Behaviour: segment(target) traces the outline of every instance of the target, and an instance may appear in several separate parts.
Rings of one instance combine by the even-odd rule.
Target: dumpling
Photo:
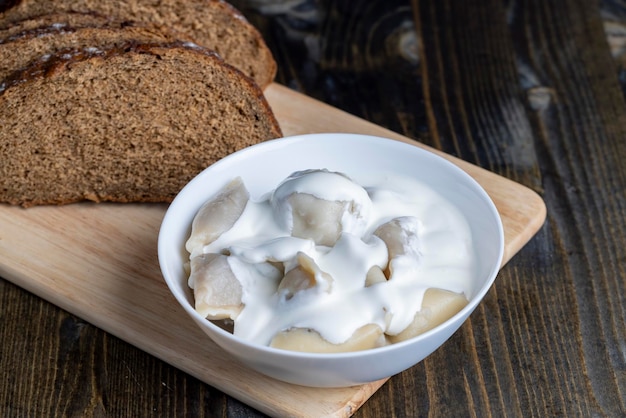
[[[349,352],[369,349],[384,345],[383,331],[377,324],[368,324],[357,329],[347,341],[339,344],[334,344],[327,341],[316,331],[310,329],[298,328],[294,328],[277,333],[270,342],[271,347],[294,351],[318,353],[332,353]]]
[[[387,281],[387,278],[384,273],[382,269],[378,266],[374,264],[368,271],[366,275],[365,283],[365,287],[369,287],[379,283],[383,283]]]
[[[289,196],[288,200],[293,212],[293,223],[291,233],[294,237],[311,239],[318,245],[332,246],[338,239],[342,231],[341,219],[346,210],[347,202],[339,201],[331,201],[320,199],[312,195],[303,193],[295,193]]]
[[[314,260],[305,254],[301,252],[296,256],[297,265],[288,271],[280,282],[278,289],[278,293],[285,297],[286,301],[292,299],[298,292],[316,287],[328,293],[331,289],[333,279],[330,275],[324,272],[315,264]]]
[[[387,338],[390,343],[395,343],[403,341],[426,332],[434,328],[452,317],[465,307],[468,302],[464,295],[441,289],[431,288],[426,290],[423,299],[421,308],[415,315],[413,320],[409,326],[396,335],[388,335]]]
[[[276,221],[290,232],[292,236],[302,238],[311,239],[318,245],[333,246],[343,231],[359,235],[364,231],[368,221],[372,203],[366,190],[343,174],[324,170],[307,170],[294,173],[279,185],[272,195],[270,200]]]
[[[228,257],[224,255],[208,253],[193,257],[190,262],[191,273],[189,279],[189,286],[194,290],[195,310],[204,317],[211,320],[228,318],[235,319],[243,308],[242,297],[243,289],[241,284],[234,274],[228,262]]]
[[[383,240],[387,246],[390,259],[404,255],[419,257],[419,236],[420,222],[418,218],[410,216],[405,216],[393,219],[381,225],[375,230],[374,234]]]
[[[398,263],[400,258],[405,256],[408,258],[407,262],[411,263],[415,263],[419,261],[420,254],[419,247],[419,236],[420,222],[418,218],[410,216],[401,217],[395,218],[381,225],[374,231],[374,235],[380,238],[387,246],[389,261],[388,267],[386,273],[389,279],[392,277],[394,265]]]
[[[237,177],[223,188],[215,197],[207,202],[200,208],[193,221],[191,234],[186,243],[186,248],[192,257],[202,253],[202,248],[214,241],[221,235],[230,229],[239,218],[243,212],[249,200],[249,193],[240,177]]]

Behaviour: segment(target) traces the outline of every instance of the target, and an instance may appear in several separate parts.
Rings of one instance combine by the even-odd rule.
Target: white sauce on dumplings
[[[473,291],[470,287],[474,258],[471,231],[464,216],[457,208],[428,186],[413,179],[371,175],[365,179],[357,179],[363,186],[341,175],[320,169],[296,173],[282,184],[273,195],[258,197],[251,196],[241,216],[232,227],[213,242],[203,248],[202,252],[228,254],[231,269],[243,287],[243,309],[235,320],[234,335],[266,346],[277,332],[295,327],[314,329],[330,343],[343,343],[359,328],[367,324],[377,324],[389,335],[398,334],[410,324],[421,305],[424,292],[429,288],[437,288],[465,294],[469,298]],[[308,193],[321,199],[349,201],[356,210],[342,218],[342,232],[334,246],[318,246],[310,239],[291,237],[290,230],[292,211],[285,202],[292,193]],[[332,277],[330,284],[322,279],[312,287],[297,291],[290,299],[277,290],[275,270],[255,268],[255,264],[270,262],[284,263],[285,273],[295,266],[298,253],[303,253],[312,258],[320,270]],[[365,277],[371,266],[378,266],[384,270],[389,263],[387,247],[384,241],[373,233],[379,226],[399,217],[411,217],[404,221],[412,235],[406,244],[408,252],[393,259],[390,280],[365,287]]]
[[[344,211],[340,221],[342,231],[360,235],[364,232],[370,213],[372,203],[365,189],[346,176],[339,173],[330,172],[326,170],[306,170],[293,173],[278,186],[270,198],[270,203],[274,211],[275,220],[279,226],[291,231],[293,227],[294,221],[292,213],[300,208],[293,207],[288,198],[294,194],[308,194],[320,199],[332,202],[349,202],[353,205],[348,210]]]

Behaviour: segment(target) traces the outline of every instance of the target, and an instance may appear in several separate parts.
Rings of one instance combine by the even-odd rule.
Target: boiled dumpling
[[[373,285],[386,282],[387,278],[384,273],[382,269],[378,266],[374,264],[368,271],[366,275],[365,283],[365,287],[373,286]]]
[[[377,236],[383,240],[387,246],[390,259],[403,255],[407,255],[415,257],[419,257],[419,239],[418,235],[420,227],[420,223],[418,218],[410,216],[405,216],[393,219],[379,226],[373,234]]]
[[[388,277],[392,277],[394,265],[401,261],[401,257],[407,257],[403,260],[413,263],[418,262],[420,256],[419,245],[419,232],[420,224],[417,218],[410,216],[401,217],[395,218],[381,225],[375,230],[374,234],[384,241],[388,250],[389,264],[386,272]]]
[[[464,295],[446,290],[431,288],[426,290],[423,299],[421,309],[416,313],[412,322],[408,327],[396,335],[387,335],[389,343],[396,343],[414,337],[432,329],[449,319],[466,306],[468,302]]]
[[[342,229],[340,221],[346,209],[347,202],[339,201],[329,201],[321,199],[309,194],[301,193],[293,193],[288,199],[289,204],[293,209],[293,224],[291,234],[295,237],[312,239],[318,245],[332,246],[340,236]]]
[[[229,318],[234,320],[243,308],[242,297],[242,285],[233,273],[228,261],[228,257],[220,254],[209,253],[193,257],[190,262],[191,273],[189,279],[189,286],[194,290],[195,310],[204,317],[212,320]]]
[[[369,349],[384,345],[383,331],[377,324],[367,324],[357,329],[349,339],[343,343],[335,344],[331,343],[326,340],[316,331],[310,329],[298,328],[294,328],[277,333],[273,338],[270,344],[271,347],[294,351],[320,353],[330,353],[349,352]]]
[[[302,238],[311,239],[318,245],[333,246],[343,231],[359,235],[365,229],[369,216],[372,203],[366,190],[343,174],[324,170],[307,170],[294,173],[278,186],[270,198],[275,218],[279,224],[288,230],[292,236]]]
[[[312,258],[305,254],[300,252],[296,257],[297,265],[285,274],[278,287],[278,293],[284,296],[288,300],[294,297],[298,292],[317,287],[326,292],[330,292],[333,280],[331,276],[324,272],[317,266]]]
[[[214,241],[221,235],[232,227],[242,214],[249,200],[249,194],[241,178],[237,177],[223,188],[215,197],[204,204],[198,212],[193,221],[191,234],[186,243],[186,248],[192,257],[202,253],[202,248]]]

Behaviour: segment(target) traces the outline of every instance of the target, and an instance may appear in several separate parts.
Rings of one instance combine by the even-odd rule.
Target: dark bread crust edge
[[[190,42],[177,41],[169,43],[147,43],[129,42],[122,46],[102,49],[98,48],[67,49],[40,60],[23,69],[14,72],[3,80],[0,84],[0,96],[7,90],[28,82],[37,77],[49,77],[57,71],[61,71],[66,66],[74,62],[96,57],[106,58],[123,54],[129,52],[158,55],[153,49],[158,48],[184,48],[196,51],[219,61],[222,66],[235,73],[246,82],[267,109],[272,118],[272,124],[276,131],[282,135],[281,129],[261,89],[254,80],[235,67],[227,63],[215,52]]]
[[[160,32],[165,36],[167,36],[173,40],[187,41],[192,43],[192,40],[170,28],[131,21],[121,21],[107,20],[106,23],[94,25],[88,24],[75,25],[66,23],[47,24],[29,29],[25,29],[21,31],[0,39],[0,44],[6,44],[11,42],[27,40],[32,38],[53,36],[57,34],[63,34],[74,33],[86,29],[98,30],[101,29],[112,29],[116,30],[128,28],[133,28],[151,30]]]
[[[127,42],[123,46],[104,48],[84,48],[80,49],[70,48],[62,50],[48,57],[44,57],[25,68],[15,71],[0,83],[0,96],[5,91],[37,77],[46,77],[74,62],[96,57],[106,58],[130,52],[158,55],[153,48],[181,48],[190,49],[211,57],[219,62],[230,71],[235,72],[244,79],[269,108],[268,104],[262,91],[255,81],[238,69],[224,61],[221,56],[213,51],[190,42],[180,41],[175,41],[168,43],[151,43]],[[274,121],[276,128],[280,130],[278,122]]]
[[[270,85],[275,79],[277,72],[277,64],[272,53],[258,29],[248,21],[248,20],[236,7],[224,0],[204,0],[208,8],[220,9],[233,17],[235,21],[240,21],[242,25],[239,29],[250,35],[258,47],[257,50],[263,58],[261,60],[269,67],[265,77],[255,77],[257,83],[263,89]],[[13,24],[26,19],[42,16],[42,13],[36,14],[30,10],[30,5],[35,4],[37,0],[0,0],[0,29],[4,29]],[[59,6],[50,8],[43,14],[60,13],[66,12],[71,13],[75,12],[99,15],[102,15],[96,11],[92,10],[78,10],[72,6],[71,0],[56,0]],[[183,29],[178,29],[182,39],[190,40],[195,42],[202,43],[200,38],[197,39],[191,27]],[[115,21],[134,21],[134,19],[116,14],[108,17]],[[140,19],[136,20],[150,25],[150,22]]]
[[[3,13],[8,10],[20,4],[22,0],[0,0],[0,13]]]

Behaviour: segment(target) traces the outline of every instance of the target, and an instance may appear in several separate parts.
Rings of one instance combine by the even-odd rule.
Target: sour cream
[[[216,240],[202,248],[202,252],[226,254],[233,274],[241,284],[243,308],[234,321],[234,334],[243,339],[265,345],[279,332],[293,328],[315,329],[326,341],[337,344],[344,342],[359,328],[368,324],[377,324],[387,335],[396,335],[406,328],[420,309],[425,290],[437,288],[471,296],[470,279],[475,268],[471,230],[462,212],[429,186],[414,179],[403,177],[370,175],[366,178],[353,180],[342,174],[321,170],[309,170],[292,174],[271,193],[257,198],[251,197],[238,220]],[[332,245],[319,245],[312,239],[292,236],[295,219],[311,207],[300,207],[289,198],[295,194],[305,194],[328,202],[344,202],[343,212],[320,227],[333,227],[336,221],[339,234]],[[366,274],[374,265],[385,271],[390,263],[388,247],[382,239],[373,233],[382,225],[399,217],[405,222],[407,234],[401,243],[406,252],[391,260],[391,275],[388,280],[365,287]],[[300,253],[311,258],[319,270],[315,275],[315,284],[286,297],[286,293],[278,290],[277,266],[281,266],[285,273],[297,266]]]

